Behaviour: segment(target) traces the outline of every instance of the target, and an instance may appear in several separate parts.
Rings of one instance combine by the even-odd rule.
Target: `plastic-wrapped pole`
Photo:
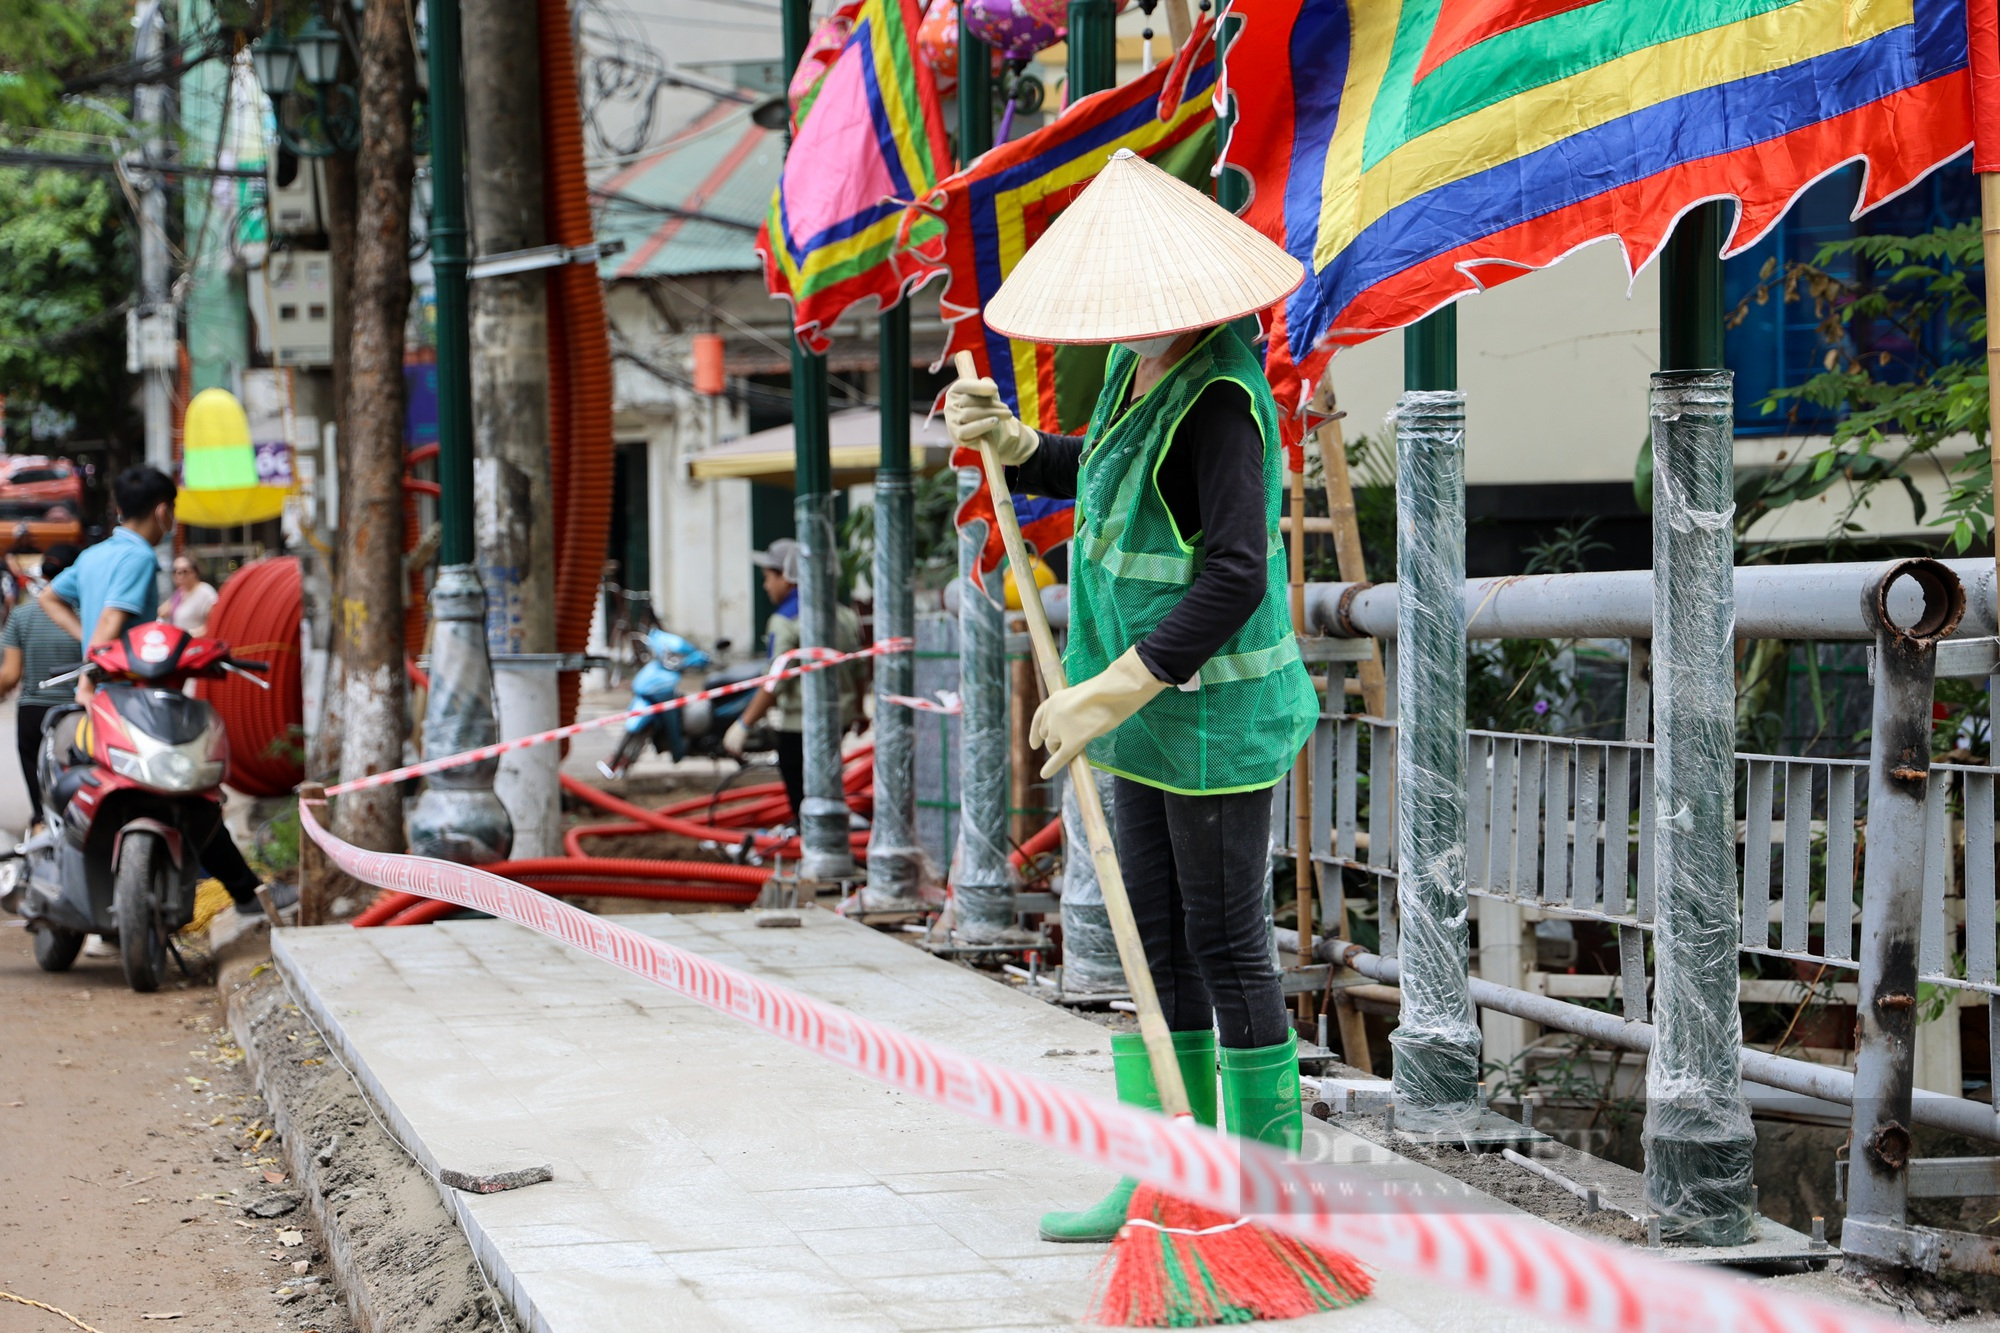
[[[1651,410],[1654,461],[1654,661],[1657,825],[1656,1044],[1647,1074],[1648,1104],[1644,1135],[1646,1192],[1669,1238],[1705,1246],[1742,1244],[1751,1236],[1754,1129],[1741,1089],[1738,942],[1740,916],[1734,830],[1733,392],[1730,371],[1696,370],[1653,374]]]
[[[828,883],[851,878],[856,874],[849,839],[850,820],[841,773],[841,671],[828,669],[802,677],[804,774],[804,798],[800,809],[801,879]],[[802,644],[815,647],[835,646],[838,555],[834,517],[835,496],[829,491],[800,494],[795,501],[795,529],[800,546],[801,583],[799,590]]]
[[[1862,905],[1856,1060],[1846,1222],[1841,1241],[1844,1251],[1887,1263],[1908,1264],[1913,1237],[1906,1230],[1916,1035],[1916,1016],[1934,688],[1936,642],[1955,627],[1964,609],[1964,591],[1952,572],[1933,560],[1897,561],[1884,566],[1863,597],[1864,611],[1876,627],[1865,877]],[[1888,607],[1890,587],[1906,576],[1924,591],[1923,613],[1907,627],[1897,624]]]
[[[879,324],[882,374],[881,447],[875,486],[875,545],[873,573],[876,638],[914,637],[913,554],[913,487],[910,469],[910,415],[899,407],[909,402],[909,307],[904,303],[882,314]],[[867,884],[861,899],[864,909],[880,910],[914,902],[921,881],[922,852],[916,835],[914,717],[907,706],[886,702],[886,695],[915,695],[915,656],[904,652],[880,657],[875,666],[876,691],[873,812],[867,856]]]
[[[997,570],[982,582],[977,569],[986,534],[983,522],[959,528],[961,713],[959,779],[960,812],[954,891],[956,933],[969,943],[991,943],[1008,934],[1015,926],[1013,869],[1010,862],[1008,805],[1010,750],[1002,576]],[[977,492],[982,475],[978,467],[958,470],[958,496],[961,504]]]
[[[1394,1085],[1399,1123],[1413,1129],[1464,1129],[1479,1115],[1480,1036],[1469,994],[1468,898],[1464,871],[1467,839],[1464,566],[1464,394],[1453,390],[1406,392],[1399,398],[1397,508],[1399,655],[1395,803],[1402,996],[1399,1026],[1390,1038],[1394,1051]]]
[[[442,566],[431,595],[433,626],[429,703],[423,723],[424,754],[435,756],[452,754],[493,744],[501,738],[493,704],[494,688],[486,641],[486,595],[477,568],[469,563]],[[412,854],[475,864],[506,860],[512,845],[512,823],[493,787],[500,760],[493,759],[432,774],[409,819],[409,841]]]
[[[1062,802],[1064,849],[1060,904],[1063,939],[1062,989],[1066,996],[1126,992],[1127,985],[1075,792],[1065,775]],[[1093,770],[1107,822],[1115,838],[1114,774]]]

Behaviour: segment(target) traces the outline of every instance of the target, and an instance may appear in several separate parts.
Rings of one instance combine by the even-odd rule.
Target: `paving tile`
[[[465,1201],[501,1290],[518,1293],[553,1333],[641,1330],[872,1330],[1073,1328],[1086,1306],[1102,1247],[1058,1247],[1038,1240],[1034,1223],[1044,1209],[1093,1203],[1114,1178],[823,1062],[769,1036],[501,921],[472,921],[424,930],[286,932],[284,952],[427,1150],[445,1159],[528,1154],[555,1167],[554,1183]],[[620,923],[955,1049],[1100,1095],[1110,1088],[1105,1029],[828,913],[806,912],[802,931],[763,932],[744,913],[632,915]],[[1529,1329],[1422,1283],[1384,1279],[1381,1298],[1357,1309],[1298,1321],[1296,1328],[1428,1333]],[[1394,1174],[1409,1163],[1357,1166]]]

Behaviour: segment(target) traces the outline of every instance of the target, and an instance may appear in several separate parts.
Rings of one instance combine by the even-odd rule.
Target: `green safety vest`
[[[1247,621],[1200,670],[1197,687],[1168,688],[1115,730],[1089,744],[1087,754],[1093,766],[1179,794],[1218,794],[1270,787],[1288,772],[1320,713],[1317,695],[1299,654],[1285,598],[1287,574],[1279,525],[1281,452],[1275,405],[1260,366],[1232,329],[1215,328],[1138,401],[1123,407],[1138,358],[1124,347],[1114,348],[1089,426],[1081,463],[1070,580],[1071,620],[1064,664],[1072,683],[1094,677],[1154,629],[1177,605],[1205,563],[1202,534],[1181,535],[1154,480],[1178,425],[1207,384],[1232,381],[1247,391],[1265,445],[1263,473],[1269,559],[1266,593]]]

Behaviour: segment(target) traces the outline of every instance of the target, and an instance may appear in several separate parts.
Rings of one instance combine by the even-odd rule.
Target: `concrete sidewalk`
[[[532,1329],[569,1333],[648,1329],[709,1330],[1074,1328],[1103,1248],[1044,1244],[1034,1230],[1042,1209],[1093,1202],[1112,1177],[831,1065],[507,922],[475,921],[407,929],[282,931],[276,956],[293,991],[425,1166],[477,1172],[549,1164],[555,1180],[502,1194],[450,1196],[484,1267]],[[969,1054],[1107,1096],[1112,1082],[1105,1029],[824,911],[805,911],[803,929],[759,929],[749,914],[624,916],[619,923]],[[1374,1300],[1292,1325],[1310,1329],[1401,1330],[1534,1329],[1544,1325],[1386,1274]],[[1444,1178],[1373,1150],[1385,1175]]]

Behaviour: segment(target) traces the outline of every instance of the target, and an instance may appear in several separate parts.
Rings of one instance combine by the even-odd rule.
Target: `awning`
[[[794,485],[795,446],[793,428],[788,425],[751,434],[692,456],[689,466],[691,475],[696,479],[743,478],[789,488]],[[879,417],[874,409],[853,409],[832,414],[829,419],[830,451],[836,489],[872,482],[879,463]],[[941,415],[931,418],[928,428],[922,415],[910,415],[911,466],[919,475],[934,472],[948,465],[950,445]]]

